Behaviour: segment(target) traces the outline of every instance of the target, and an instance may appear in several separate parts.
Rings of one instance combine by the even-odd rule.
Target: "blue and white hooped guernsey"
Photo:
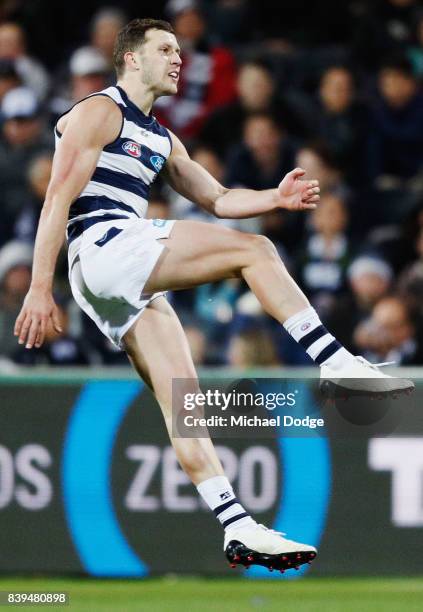
[[[144,218],[146,214],[150,187],[165,163],[171,152],[172,144],[169,132],[151,115],[147,116],[130,100],[123,89],[118,86],[111,86],[88,97],[101,95],[110,97],[119,107],[122,113],[122,124],[120,133],[116,140],[103,148],[94,173],[88,183],[70,208],[67,229],[68,243],[72,242],[91,226],[102,221],[127,218]],[[56,145],[61,136],[55,128]]]

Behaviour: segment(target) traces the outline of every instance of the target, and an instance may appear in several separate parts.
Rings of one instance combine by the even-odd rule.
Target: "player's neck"
[[[149,115],[155,100],[154,94],[144,85],[139,83],[139,81],[135,83],[127,79],[123,78],[118,80],[117,85],[123,89],[131,102],[137,106],[145,115]]]

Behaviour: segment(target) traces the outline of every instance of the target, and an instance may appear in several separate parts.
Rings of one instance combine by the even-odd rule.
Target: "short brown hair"
[[[144,19],[135,19],[128,23],[119,32],[115,44],[113,56],[113,61],[117,76],[119,77],[123,74],[125,65],[124,56],[128,51],[133,51],[140,47],[145,41],[145,35],[148,30],[153,29],[162,30],[168,32],[175,33],[170,23],[160,20],[146,18]]]

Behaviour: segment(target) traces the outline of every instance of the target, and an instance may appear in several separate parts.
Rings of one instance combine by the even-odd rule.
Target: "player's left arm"
[[[223,186],[215,179],[199,164],[190,158],[185,147],[177,137],[172,133],[173,149],[163,169],[167,182],[179,193],[219,218],[244,218],[253,217],[274,210],[282,208],[295,211],[315,209],[319,199],[319,185],[317,180],[302,180],[305,171],[300,168],[294,169],[285,176],[277,188],[258,191],[256,190],[239,188],[229,189]]]

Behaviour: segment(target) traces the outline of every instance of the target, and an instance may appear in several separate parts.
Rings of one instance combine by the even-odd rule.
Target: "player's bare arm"
[[[277,188],[259,191],[239,188],[231,189],[225,188],[215,179],[198,163],[190,159],[187,150],[178,138],[172,133],[173,149],[164,169],[165,175],[168,181],[175,190],[219,218],[248,218],[281,208],[295,211],[304,210],[311,210],[315,208],[320,198],[320,192],[318,180],[302,180],[305,171],[297,167],[286,175]]]
[[[70,205],[87,183],[95,169],[101,150],[118,136],[122,121],[120,111],[112,101],[104,97],[95,97],[84,101],[59,121],[58,128],[62,138],[55,154],[51,178],[41,213],[35,244],[31,286],[15,325],[14,333],[18,336],[20,345],[26,343],[26,348],[39,347],[43,342],[47,325],[50,318],[56,331],[61,331],[57,310],[52,294],[54,272],[58,254],[63,243]]]

